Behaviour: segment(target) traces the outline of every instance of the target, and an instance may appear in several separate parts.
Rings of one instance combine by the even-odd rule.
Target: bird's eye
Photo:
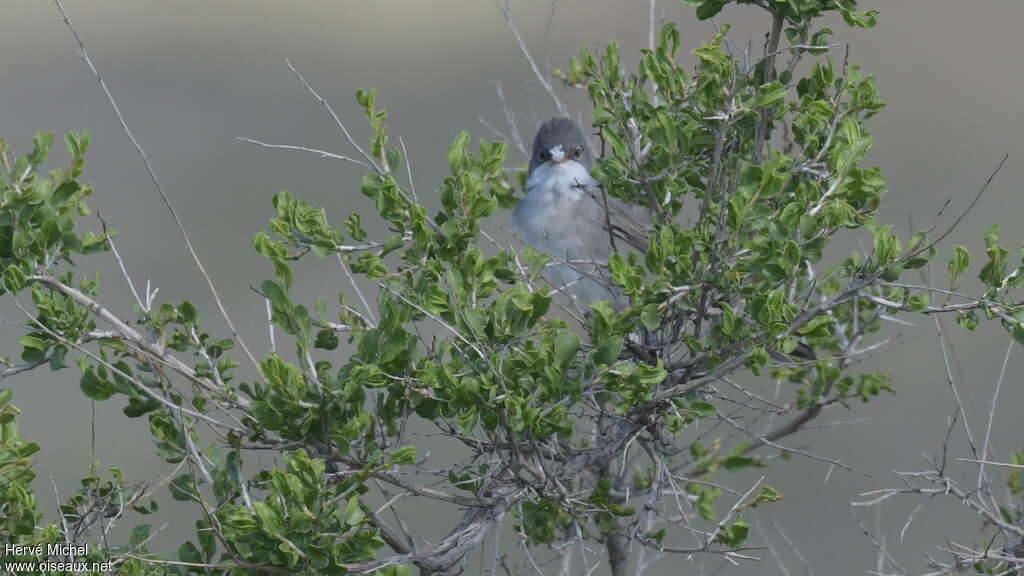
[[[573,152],[573,155],[575,159],[579,159],[582,157],[583,153],[583,148],[580,146],[576,146]]]
[[[545,161],[547,160],[549,155],[548,151],[542,149],[538,151],[538,157],[541,161]]]

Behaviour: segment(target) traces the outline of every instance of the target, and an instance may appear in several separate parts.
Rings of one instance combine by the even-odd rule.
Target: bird
[[[648,207],[629,203],[607,194],[590,174],[593,158],[584,133],[576,121],[567,117],[555,116],[541,125],[533,141],[526,183],[526,194],[513,211],[510,220],[511,228],[522,241],[553,258],[541,273],[548,283],[571,296],[583,308],[600,301],[608,301],[617,311],[629,307],[629,300],[609,276],[605,266],[611,255],[620,249],[647,250],[649,237],[653,229],[654,215]],[[781,363],[817,360],[814,350],[802,338],[788,355],[776,350],[769,351],[772,358]]]
[[[591,176],[592,154],[582,131],[576,121],[567,117],[554,117],[541,124],[532,145],[526,185],[526,195],[515,208],[510,219],[511,228],[522,241],[553,258],[541,274],[551,285],[563,291],[585,307],[599,301],[607,301],[620,310],[628,306],[628,299],[611,280],[604,265],[620,245],[643,251],[647,246],[646,234],[652,220],[646,208],[630,204],[606,194],[599,183]]]

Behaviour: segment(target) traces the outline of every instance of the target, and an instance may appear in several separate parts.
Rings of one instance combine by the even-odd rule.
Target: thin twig
[[[377,173],[382,174],[386,173],[386,170],[382,168],[374,158],[365,151],[351,135],[347,128],[333,108],[306,80],[292,64],[287,58],[285,63],[307,90],[327,111],[352,147],[356,150]]]
[[[404,140],[400,135],[399,138],[399,142],[402,150],[402,154],[406,164],[408,180],[410,188],[410,192],[415,203],[419,204],[419,199],[416,191],[411,162]]]
[[[994,391],[981,452],[981,460],[987,459],[990,441],[991,433],[1002,385],[1005,377],[1008,364],[1015,340],[1011,335],[1008,345],[1002,364],[1000,374]],[[984,472],[985,462],[980,462],[977,480],[978,489],[980,490],[985,477]]]
[[[36,329],[40,330],[57,340],[61,343],[86,355],[96,362],[135,385],[141,392],[160,403],[173,412],[180,410],[191,416],[205,421],[212,425],[236,432],[241,433],[241,429],[224,424],[204,414],[190,410],[175,404],[154,391],[133,376],[125,372],[79,344],[70,341],[63,336],[55,332],[42,323],[34,319],[32,315],[17,299],[12,292],[8,293],[16,307],[23,313],[35,324]]]
[[[249,138],[243,137],[236,137],[237,140],[261,146],[266,148],[302,151],[312,153],[324,158],[329,158],[341,160],[355,164],[365,168],[369,169],[370,165],[360,160],[346,156],[326,151],[319,149],[301,146],[280,144],[272,144]]]
[[[265,305],[267,316],[267,320],[269,343],[269,353],[272,355],[276,354],[276,348],[275,329],[273,319],[272,303],[269,298],[264,297]]]
[[[104,236],[120,268],[122,275],[140,308],[145,312],[149,312],[146,301],[144,302],[137,291],[131,278],[127,271],[126,266],[113,241],[112,237],[109,233],[106,221],[102,217],[97,209],[97,217],[100,221]]]
[[[927,251],[931,248],[937,245],[948,236],[971,211],[980,200],[1002,169],[1008,160],[1010,156],[1007,152],[1003,157],[996,167],[988,177],[983,185],[967,207],[963,210],[949,227],[934,240],[926,244],[915,250],[909,251],[902,256],[899,261],[905,261]]]
[[[528,151],[522,140],[514,114],[505,99],[502,86],[499,82],[494,82],[495,90],[504,114],[513,146],[519,151],[529,160],[532,152]]]
[[[88,55],[83,40],[62,6],[60,0],[54,0],[62,20],[74,36],[79,48],[79,54],[89,68],[101,87],[113,109],[122,129],[126,134],[144,163],[151,181],[171,215],[193,261],[206,282],[218,309],[233,336],[259,373],[259,363],[251,352],[232,321],[210,276],[198,256],[180,218],[159,181],[148,157],[139,142],[129,128],[120,109],[107,86]]]
[[[514,37],[521,52],[526,59],[532,70],[536,78],[554,102],[558,113],[563,116],[569,116],[568,110],[554,90],[550,82],[547,80],[528,50],[523,39],[518,30],[512,21],[508,1],[503,5],[501,0],[495,0],[496,5],[504,18]]]
[[[370,306],[362,291],[358,285],[354,277],[345,263],[340,253],[335,254],[343,272],[352,286],[365,310],[367,315],[367,319],[371,327],[375,327],[377,322]]]
[[[1009,468],[1013,469],[1024,470],[1024,465],[992,461],[977,459],[957,458],[957,461],[975,463],[986,465]]]
[[[781,528],[774,517],[769,518],[774,528],[779,535],[786,543],[790,548],[804,567],[807,576],[813,576],[813,573],[807,560],[784,531]]]
[[[950,362],[949,347],[940,318],[937,315],[934,320],[943,356],[944,364],[948,383],[952,391],[967,439],[973,453],[977,456],[978,452],[974,436],[971,430],[959,391],[952,373]]]
[[[780,10],[772,12],[772,26],[766,51],[767,57],[765,63],[764,83],[771,83],[775,78],[775,56],[777,52],[785,21],[784,14]],[[753,145],[753,164],[760,164],[763,156],[763,147],[768,135],[768,126],[771,116],[769,108],[761,108]]]

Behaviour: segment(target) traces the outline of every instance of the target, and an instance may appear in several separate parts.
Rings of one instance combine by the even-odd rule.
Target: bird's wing
[[[593,204],[598,210],[599,223],[604,234],[608,235],[610,222],[611,232],[616,238],[620,239],[636,250],[645,251],[648,247],[648,239],[653,229],[654,216],[647,207],[629,203],[606,194],[599,186],[589,186],[587,192]]]

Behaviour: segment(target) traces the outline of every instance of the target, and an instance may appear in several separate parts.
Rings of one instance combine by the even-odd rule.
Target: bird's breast
[[[580,202],[590,201],[585,190],[594,182],[585,167],[574,161],[555,164],[547,163],[539,166],[531,173],[526,185],[527,194],[517,207],[513,214],[513,224],[526,242],[536,247],[544,249],[551,242],[559,243],[559,239],[571,233],[574,218],[580,214]]]
[[[564,287],[585,305],[600,300],[622,301],[621,294],[602,278],[598,263],[606,261],[611,251],[607,233],[602,227],[598,205],[586,191],[596,183],[581,164],[570,161],[556,164],[547,163],[534,169],[527,181],[527,194],[513,212],[511,222],[520,240],[555,258],[544,270],[544,277],[554,286]]]

